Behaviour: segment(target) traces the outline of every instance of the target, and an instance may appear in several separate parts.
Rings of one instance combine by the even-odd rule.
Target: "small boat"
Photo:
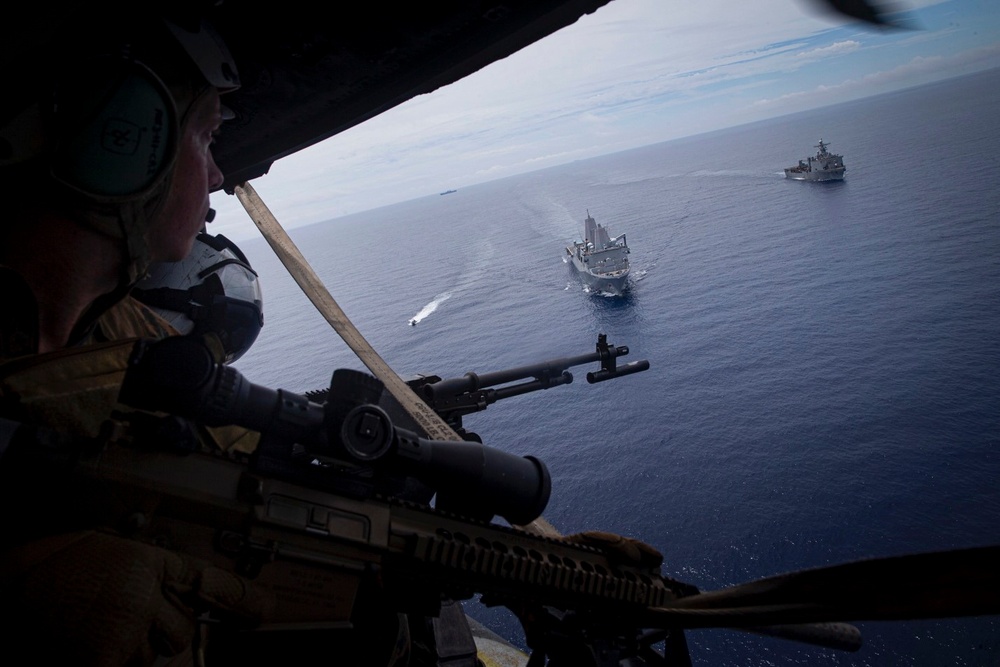
[[[625,234],[612,238],[606,228],[595,221],[588,212],[584,224],[584,240],[572,243],[566,249],[569,261],[590,288],[596,291],[620,295],[624,292],[629,274],[629,263],[628,256],[630,251],[627,245]]]
[[[843,180],[846,171],[842,155],[830,153],[827,149],[829,145],[821,139],[815,147],[818,149],[816,155],[805,160],[800,160],[796,166],[784,169],[785,177],[794,180],[820,181]]]

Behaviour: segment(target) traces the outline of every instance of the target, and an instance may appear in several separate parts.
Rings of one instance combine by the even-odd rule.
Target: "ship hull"
[[[806,181],[837,181],[844,180],[845,169],[824,171],[816,170],[809,172],[798,172],[791,169],[785,169],[785,175],[787,179]]]
[[[575,256],[575,246],[568,246],[567,250],[568,262],[575,274],[579,276],[586,286],[594,292],[607,293],[619,295],[624,293],[628,283],[629,270],[625,270],[612,273],[602,273],[589,269]]]

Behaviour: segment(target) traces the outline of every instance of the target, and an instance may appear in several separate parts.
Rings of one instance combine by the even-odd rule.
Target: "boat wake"
[[[582,291],[586,294],[597,297],[602,297],[612,299],[617,299],[626,296],[631,292],[629,283],[625,283],[620,290],[599,289],[588,285],[582,285]],[[578,284],[577,289],[581,288]]]
[[[452,296],[452,292],[446,292],[437,296],[430,302],[426,305],[412,318],[408,322],[409,326],[414,326],[437,310],[438,306]]]
[[[728,169],[722,170],[699,170],[690,174],[690,176],[697,177],[718,177],[753,176],[759,173],[752,170]]]
[[[627,288],[621,292],[605,290],[596,290],[589,287],[585,287],[584,290],[585,293],[602,297],[616,299],[623,296],[627,292]]]

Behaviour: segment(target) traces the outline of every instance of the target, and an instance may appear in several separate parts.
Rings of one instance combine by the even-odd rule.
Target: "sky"
[[[879,30],[819,10],[818,0],[613,0],[608,5],[544,39],[453,84],[408,101],[364,123],[274,163],[267,174],[250,182],[285,229],[326,221],[357,212],[570,162],[928,83],[1000,66],[1000,0],[894,0],[902,21],[913,29]],[[238,240],[260,236],[236,198],[220,192],[211,196],[218,214],[208,231]]]

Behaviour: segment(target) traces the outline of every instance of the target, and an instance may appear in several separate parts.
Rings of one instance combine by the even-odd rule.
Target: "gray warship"
[[[584,224],[584,240],[574,242],[566,248],[569,263],[574,267],[592,290],[621,295],[625,289],[629,273],[628,247],[625,234],[612,238],[607,229],[595,221],[588,211]]]
[[[784,169],[786,178],[797,180],[822,181],[843,180],[846,171],[842,155],[830,153],[827,149],[828,145],[821,139],[815,147],[818,149],[816,155],[805,160],[799,160],[798,165]]]

